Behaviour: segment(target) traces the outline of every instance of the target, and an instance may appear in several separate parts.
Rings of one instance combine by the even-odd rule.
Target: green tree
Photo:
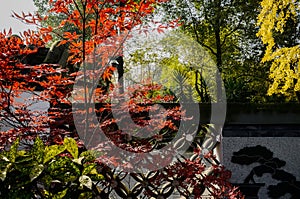
[[[188,0],[184,1],[174,0],[166,3],[162,9],[168,10],[165,19],[168,20],[176,18],[180,18],[182,23],[181,30],[191,36],[209,52],[214,59],[222,76],[226,89],[226,93],[228,101],[249,102],[263,102],[271,100],[266,94],[269,83],[268,80],[268,64],[259,62],[262,56],[263,46],[261,42],[256,36],[257,31],[256,20],[260,7],[259,1],[255,0],[243,1],[238,0],[226,1],[221,0],[201,1]]]
[[[171,91],[176,95],[178,100],[182,100],[186,102],[208,102],[211,100],[216,100],[216,96],[214,92],[216,86],[213,80],[215,76],[215,71],[212,69],[216,69],[215,64],[206,50],[202,47],[190,36],[178,30],[173,30],[162,35],[158,34],[152,39],[148,38],[145,42],[145,48],[135,50],[130,55],[126,65],[132,68],[136,71],[130,74],[140,81],[146,78],[150,78],[153,82],[158,81],[165,86],[167,90]]]

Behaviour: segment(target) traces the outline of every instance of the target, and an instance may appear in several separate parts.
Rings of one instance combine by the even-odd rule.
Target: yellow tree
[[[261,38],[266,47],[262,62],[270,62],[271,64],[269,76],[272,82],[272,83],[268,91],[268,95],[277,94],[283,94],[289,96],[297,96],[299,102],[300,98],[300,74],[299,70],[300,58],[299,33],[297,37],[299,32],[300,2],[296,0],[262,0],[261,5],[262,8],[258,17],[259,30],[257,36]],[[295,29],[292,32],[291,29]]]

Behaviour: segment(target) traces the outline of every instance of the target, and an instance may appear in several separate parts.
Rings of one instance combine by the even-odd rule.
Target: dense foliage
[[[266,47],[262,61],[265,62],[271,62],[270,75],[272,82],[271,86],[268,91],[268,95],[280,93],[289,96],[293,96],[297,95],[299,101],[299,92],[300,88],[299,73],[298,69],[299,65],[299,2],[297,1],[281,0],[283,1],[262,1],[261,4],[262,8],[258,17],[258,23],[260,28],[257,35],[261,38]]]
[[[1,198],[57,198],[89,198],[97,194],[97,189],[93,183],[93,181],[100,181],[105,177],[98,173],[96,164],[94,163],[95,157],[91,151],[86,151],[79,154],[77,143],[73,138],[65,138],[63,145],[57,145],[45,146],[41,139],[37,138],[32,148],[28,151],[19,149],[19,140],[16,140],[11,146],[9,151],[2,151],[0,155],[1,158],[0,163],[1,172],[0,193]]]
[[[1,184],[0,193],[2,198],[24,197],[29,198],[148,198],[167,198],[176,193],[185,197],[201,198],[204,191],[216,198],[242,198],[241,193],[229,183],[230,173],[218,161],[211,151],[202,149],[203,138],[199,138],[193,141],[189,138],[188,133],[213,135],[211,124],[205,128],[196,122],[181,129],[182,136],[174,144],[171,140],[179,136],[179,123],[190,119],[182,107],[174,104],[168,109],[152,105],[158,102],[167,103],[175,102],[172,94],[164,91],[160,85],[145,81],[136,87],[118,93],[113,92],[114,88],[112,81],[114,71],[119,70],[118,66],[114,66],[111,62],[116,56],[122,56],[122,42],[128,32],[142,22],[143,18],[152,15],[158,4],[164,2],[151,0],[141,1],[114,1],[84,0],[80,1],[50,0],[48,10],[52,16],[60,15],[62,20],[47,27],[40,27],[38,31],[27,31],[19,36],[12,35],[11,31],[0,33],[0,44],[0,82],[1,104],[0,108],[1,126]],[[169,143],[174,145],[168,156],[157,155],[152,157],[154,167],[161,162],[156,160],[163,160],[168,164],[162,168],[155,167],[150,172],[127,172],[123,169],[147,165],[140,158],[153,150],[158,150]],[[39,25],[46,20],[48,15],[20,14],[15,13],[15,17],[28,23]],[[119,159],[119,154],[110,148],[112,142],[118,148],[136,155]],[[55,62],[48,57],[49,53],[56,57],[55,48],[60,50],[62,56],[67,54],[67,59],[63,65],[60,59]],[[183,146],[188,144],[190,147],[188,151],[190,157],[172,155]],[[32,58],[42,54],[48,55],[39,62],[32,62]],[[62,39],[58,42],[53,42],[53,33]],[[50,43],[56,43],[48,52],[46,46]],[[149,116],[154,113],[158,114],[154,120],[149,120]],[[99,131],[108,141],[99,139]],[[111,112],[114,108],[114,116],[120,116],[113,119]],[[116,124],[123,124],[124,129],[120,129]],[[137,183],[132,188],[132,179]],[[60,29],[66,30],[60,36]],[[126,96],[131,89],[131,97]],[[177,25],[170,23],[170,28]],[[212,150],[218,143],[214,142]],[[71,26],[69,30],[62,29]],[[113,103],[114,98],[119,100]],[[158,30],[164,29],[158,26]],[[41,108],[41,102],[45,103]]]

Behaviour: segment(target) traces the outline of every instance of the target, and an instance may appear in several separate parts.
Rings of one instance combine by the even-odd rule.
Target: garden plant
[[[230,172],[221,165],[212,151],[217,143],[208,150],[201,147],[206,137],[213,133],[213,124],[206,125],[195,123],[193,127],[181,125],[186,121],[194,119],[185,111],[186,107],[178,102],[175,96],[159,84],[146,80],[137,85],[123,89],[113,83],[114,72],[120,69],[120,58],[123,54],[122,44],[132,30],[153,14],[156,7],[166,2],[162,0],[132,0],[126,1],[78,0],[49,0],[49,15],[45,16],[30,13],[14,14],[15,17],[27,23],[40,26],[37,31],[29,30],[19,35],[13,35],[11,30],[0,32],[0,116],[1,120],[0,145],[0,194],[1,198],[169,198],[176,194],[188,198],[201,198],[204,192],[215,198],[244,198],[237,188],[230,184]],[[65,46],[60,56],[67,56],[65,63],[43,60],[39,63],[30,64],[29,60],[54,43],[55,37],[60,39],[56,47]],[[151,162],[145,162],[143,157],[153,151],[165,148],[170,142],[172,146],[165,154],[152,155]],[[46,27],[40,25],[54,15],[61,16],[58,24]],[[168,24],[156,27],[159,32],[179,25],[176,20]],[[130,152],[133,156],[121,156],[111,147],[112,143],[119,149]],[[182,146],[187,147],[188,158],[184,155],[177,155]],[[185,136],[172,143],[173,139],[178,137],[179,129]],[[138,31],[147,32],[149,26],[139,26]],[[41,102],[47,104],[45,109],[34,106]],[[191,140],[188,136],[191,132],[197,138]],[[140,168],[139,172],[132,172],[136,167]],[[54,52],[53,48],[48,51],[48,55]],[[136,126],[140,126],[142,130],[135,130]],[[160,165],[163,158],[166,165]],[[120,129],[120,123],[124,128]]]

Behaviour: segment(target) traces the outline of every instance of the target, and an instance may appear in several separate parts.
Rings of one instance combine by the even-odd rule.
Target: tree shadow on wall
[[[261,164],[255,167],[254,167],[244,180],[244,183],[247,184],[255,183],[254,176],[261,177],[265,174],[270,173],[273,179],[280,181],[277,185],[272,185],[268,186],[268,194],[270,198],[278,198],[287,194],[291,194],[291,199],[300,199],[300,181],[297,181],[295,176],[281,169],[286,163],[286,162],[275,157],[273,157],[273,152],[262,146],[258,145],[253,147],[246,147],[236,152],[234,152],[232,157],[231,162],[242,165],[249,165],[255,163]]]

